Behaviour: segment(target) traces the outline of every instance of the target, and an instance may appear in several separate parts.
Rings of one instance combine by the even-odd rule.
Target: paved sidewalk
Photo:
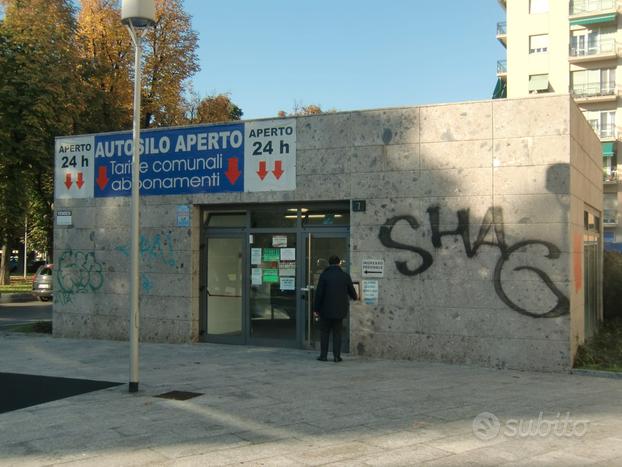
[[[345,358],[341,364],[316,362],[314,353],[297,350],[203,344],[189,345],[141,344],[141,391],[129,395],[126,385],[77,396],[0,415],[0,465],[228,465],[353,465],[535,465],[622,465],[622,380],[571,375],[504,371],[452,365]],[[128,344],[123,342],[59,339],[43,336],[0,334],[0,372],[8,372],[128,382]],[[171,390],[193,391],[204,394],[185,402],[152,397]]]

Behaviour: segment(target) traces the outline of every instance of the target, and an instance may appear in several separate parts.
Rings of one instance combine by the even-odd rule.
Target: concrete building
[[[602,202],[601,144],[570,95],[362,111],[143,131],[141,167],[141,339],[175,343],[195,341],[316,348],[318,335],[311,315],[313,288],[330,255],[338,254],[362,292],[362,300],[352,303],[345,345],[353,355],[473,363],[486,366],[561,371],[571,367],[576,349],[601,317],[600,281]],[[64,337],[128,339],[129,203],[130,132],[57,138],[56,146],[54,335]]]
[[[620,213],[622,209],[622,191],[618,176],[620,145],[618,128],[622,118],[616,75],[622,77],[622,61],[619,49],[622,39],[621,19],[618,13],[621,3],[616,0],[498,0],[506,11],[506,21],[497,24],[497,38],[507,49],[507,59],[498,61],[498,76],[505,81],[508,98],[521,97],[536,93],[570,93],[601,140],[602,152],[604,203],[603,218],[605,249],[616,249],[622,251],[622,228]]]

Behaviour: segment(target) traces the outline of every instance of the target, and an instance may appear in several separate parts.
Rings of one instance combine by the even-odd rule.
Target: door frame
[[[307,262],[307,253],[311,259],[311,252],[306,250],[310,247],[310,243],[306,243],[313,237],[318,238],[342,238],[346,240],[346,256],[340,259],[346,260],[349,269],[345,271],[349,273],[351,268],[350,255],[350,226],[340,226],[322,227],[314,226],[306,227],[302,226],[299,233],[300,256],[302,260],[302,265],[297,267],[297,283],[299,284],[297,288],[298,344],[300,348],[309,349],[316,349],[316,345],[312,345],[306,341],[306,324],[309,318],[308,313],[308,293],[303,290],[310,286],[316,287],[317,284],[307,284],[306,277],[310,266]],[[349,314],[345,322],[342,337],[342,350],[348,353],[350,337],[349,334],[350,327],[349,323],[350,319]]]
[[[221,343],[239,345],[245,345],[247,333],[247,320],[245,319],[246,311],[248,307],[247,302],[248,291],[246,285],[248,278],[246,249],[243,242],[247,243],[248,235],[243,229],[216,229],[211,231],[206,232],[204,236],[204,241],[201,253],[200,274],[201,279],[200,286],[200,299],[201,299],[199,323],[200,337],[200,341],[212,343]],[[207,245],[210,239],[223,239],[226,238],[234,238],[242,240],[242,284],[241,291],[242,295],[241,302],[241,336],[229,336],[209,335],[207,322],[209,310],[208,307],[208,293],[207,284],[209,263],[208,262],[208,249]]]
[[[202,206],[199,276],[199,341],[213,343],[266,346],[288,348],[306,348],[305,333],[306,301],[301,290],[307,270],[306,257],[306,241],[310,235],[327,238],[336,237],[346,238],[346,259],[350,264],[350,225],[315,225],[305,226],[299,213],[295,227],[251,227],[251,211],[258,204],[236,204],[228,205]],[[289,340],[253,338],[250,335],[250,269],[251,247],[250,236],[257,234],[292,234],[296,236],[296,310],[296,328],[295,339]],[[207,244],[210,238],[240,238],[244,243],[242,247],[242,330],[242,336],[228,336],[210,335],[207,324],[208,312],[207,287],[208,251]],[[205,212],[242,213],[246,214],[246,223],[236,227],[207,227]],[[349,208],[349,201],[345,202],[301,202],[269,203],[278,206],[293,206],[306,205],[317,206],[321,209]],[[349,344],[349,318],[344,333],[343,342]]]
[[[294,234],[296,238],[296,254],[298,259],[300,254],[299,245],[300,236],[298,227],[273,227],[267,228],[264,227],[260,228],[253,228],[246,231],[246,250],[245,257],[249,260],[245,262],[245,288],[246,296],[243,304],[244,312],[243,320],[246,328],[244,335],[246,345],[288,348],[299,348],[298,327],[299,316],[298,303],[298,290],[296,294],[295,302],[296,306],[296,330],[294,339],[289,340],[281,339],[255,338],[250,335],[251,322],[250,305],[250,294],[248,293],[251,286],[250,281],[250,267],[251,249],[253,246],[250,241],[250,235],[259,235],[264,234],[273,235],[283,235]],[[296,264],[296,281],[298,281],[298,272],[299,268],[297,259]]]

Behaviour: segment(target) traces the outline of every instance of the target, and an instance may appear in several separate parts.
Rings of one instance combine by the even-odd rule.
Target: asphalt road
[[[0,303],[0,329],[4,329],[11,326],[37,321],[52,320],[52,302],[33,301],[18,303]]]

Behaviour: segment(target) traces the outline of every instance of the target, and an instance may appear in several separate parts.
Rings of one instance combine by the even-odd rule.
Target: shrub
[[[613,251],[607,251],[604,253],[603,278],[603,298],[604,320],[606,322],[618,319],[622,319],[622,253]]]

